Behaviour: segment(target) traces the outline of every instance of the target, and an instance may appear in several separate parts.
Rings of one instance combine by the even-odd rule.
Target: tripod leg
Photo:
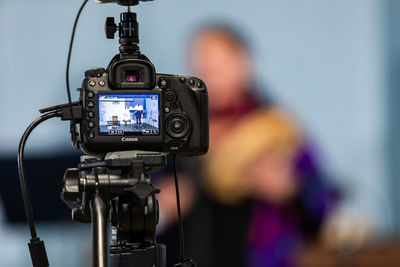
[[[108,244],[107,221],[107,217],[108,211],[107,206],[102,198],[96,193],[93,198],[90,202],[91,215],[92,223],[92,228],[93,262],[92,261],[93,267],[108,267]]]

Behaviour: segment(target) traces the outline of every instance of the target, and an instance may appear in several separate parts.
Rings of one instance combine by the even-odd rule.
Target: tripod
[[[155,243],[155,231],[158,220],[158,205],[155,195],[159,190],[154,188],[150,181],[150,174],[166,166],[166,156],[160,153],[146,152],[117,153],[108,154],[105,158],[93,156],[83,156],[78,168],[67,169],[64,176],[61,197],[66,204],[72,209],[72,219],[81,222],[92,222],[93,267],[100,267],[148,267],[164,267],[166,263],[166,250],[164,245]],[[108,241],[108,221],[113,229],[111,246]]]

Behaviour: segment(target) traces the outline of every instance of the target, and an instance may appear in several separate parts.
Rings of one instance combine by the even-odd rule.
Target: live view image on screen
[[[101,135],[159,135],[159,96],[156,94],[120,94],[116,95],[112,94],[99,94],[99,129]]]

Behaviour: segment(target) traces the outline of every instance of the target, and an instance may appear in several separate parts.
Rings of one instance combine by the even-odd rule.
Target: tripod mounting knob
[[[61,193],[61,198],[65,201],[69,202],[73,202],[77,200],[80,196],[80,192],[79,169],[75,168],[69,168],[71,169],[67,169],[63,178],[63,190]]]
[[[105,25],[105,30],[107,39],[114,39],[115,33],[118,29],[117,25],[116,25],[114,17],[107,17]]]
[[[139,202],[142,206],[145,206],[148,200],[148,197],[154,194],[156,194],[160,193],[160,189],[156,189],[152,186],[146,183],[138,183],[131,187],[125,189],[125,192],[131,193]]]

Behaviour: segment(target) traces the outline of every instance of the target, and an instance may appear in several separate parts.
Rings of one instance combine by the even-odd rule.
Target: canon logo
[[[139,140],[140,139],[136,137],[132,138],[134,137],[129,138],[127,137],[122,137],[121,140],[123,142],[138,142]]]

